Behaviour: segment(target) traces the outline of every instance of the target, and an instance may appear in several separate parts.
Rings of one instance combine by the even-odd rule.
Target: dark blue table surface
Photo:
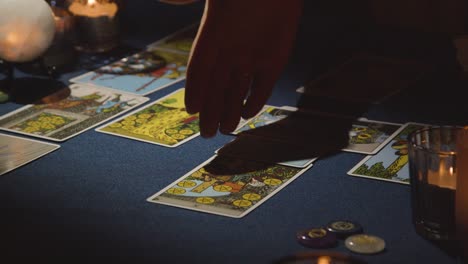
[[[81,263],[115,262],[136,263],[270,263],[274,260],[293,253],[315,250],[305,248],[296,242],[295,234],[298,230],[323,225],[333,219],[354,219],[364,227],[366,232],[384,238],[387,244],[385,252],[370,256],[363,256],[351,253],[341,243],[331,250],[358,256],[370,263],[460,263],[450,253],[416,234],[411,222],[410,186],[348,176],[346,172],[362,159],[365,155],[342,152],[316,161],[313,167],[266,202],[241,219],[213,215],[146,202],[146,199],[212,156],[215,150],[232,140],[231,136],[219,135],[211,139],[196,138],[176,148],[168,148],[95,132],[91,129],[60,144],[60,149],[0,177],[0,234],[3,245],[0,249],[0,256],[11,256],[16,262],[43,261],[50,264],[56,260]],[[466,106],[453,103],[455,96],[446,91],[444,96],[413,103],[415,99],[402,93],[382,104],[370,106],[364,116],[372,119],[402,123],[410,121],[440,124],[461,124],[467,121]],[[129,25],[138,27],[139,23],[127,17],[125,44],[137,48],[168,34],[198,18],[201,10],[201,4],[189,7],[169,7],[156,3],[149,4],[158,15],[154,16],[153,29],[145,32],[128,30]],[[268,104],[295,106],[301,95],[294,91],[312,76],[302,66],[291,62],[278,82]],[[152,101],[184,86],[183,81],[149,95]],[[0,114],[5,114],[23,105],[11,102],[0,105]],[[59,76],[64,81],[85,71],[79,68]],[[150,17],[147,12],[141,14],[143,22]],[[137,8],[127,3],[128,12]]]

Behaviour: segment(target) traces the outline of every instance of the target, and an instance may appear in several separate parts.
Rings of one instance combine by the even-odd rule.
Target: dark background
[[[170,149],[95,132],[91,129],[61,144],[60,149],[38,160],[0,177],[0,255],[11,263],[45,262],[92,263],[270,263],[274,260],[293,253],[313,250],[304,248],[295,241],[295,233],[302,229],[324,225],[334,219],[351,219],[359,222],[367,233],[378,235],[386,240],[387,248],[385,252],[372,256],[358,256],[371,263],[459,263],[450,248],[440,247],[417,236],[411,224],[411,214],[409,186],[348,176],[346,172],[365,157],[361,154],[337,152],[316,161],[313,167],[277,194],[240,220],[149,203],[146,199],[213,155],[214,151],[232,140],[231,136],[220,135],[208,140],[199,137],[177,148]],[[366,17],[364,8],[349,4],[337,11],[338,0],[314,5],[307,1],[307,5],[291,62],[276,85],[268,104],[301,106],[313,109],[357,113],[370,119],[402,123],[411,121],[433,124],[467,124],[467,107],[462,93],[466,90],[466,84],[459,76],[460,67],[455,60],[455,50],[448,35],[391,28],[376,28]],[[416,61],[429,66],[424,76],[381,104],[355,104],[332,99],[327,105],[313,95],[303,96],[295,92],[296,88],[331,70],[356,52],[361,52],[408,61]],[[187,6],[174,6],[148,0],[125,1],[121,15],[122,49],[128,52],[138,49],[199,19],[203,8],[203,1]],[[87,70],[82,61],[89,61],[90,55],[80,54],[81,63],[58,77],[63,83]],[[183,81],[149,95],[152,101],[184,86]],[[0,105],[0,113],[4,114],[21,107],[21,103],[10,102]],[[306,127],[321,130],[323,124],[311,121]],[[341,241],[334,251],[349,253]],[[333,139],[325,137],[322,143],[336,144]],[[91,60],[97,65],[107,54]],[[304,144],[312,150],[317,146]]]

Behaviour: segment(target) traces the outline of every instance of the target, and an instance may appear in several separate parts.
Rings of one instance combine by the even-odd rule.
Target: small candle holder
[[[119,5],[117,1],[111,0],[68,0],[68,10],[75,18],[76,41],[75,48],[79,51],[93,53],[107,52],[119,45],[119,28],[118,17]]]

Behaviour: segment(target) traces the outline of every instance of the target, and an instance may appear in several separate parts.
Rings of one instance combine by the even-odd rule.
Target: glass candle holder
[[[119,43],[119,23],[118,21],[119,5],[118,1],[110,0],[68,0],[68,11],[75,16],[76,41],[75,48],[80,51],[93,53],[106,52],[116,47]]]
[[[409,137],[409,161],[413,216],[413,223],[418,234],[430,240],[456,241],[455,208],[455,196],[456,192],[460,193],[457,187],[457,178],[463,178],[468,176],[458,173],[459,164],[457,157],[459,135],[463,130],[459,127],[432,127],[415,131]]]

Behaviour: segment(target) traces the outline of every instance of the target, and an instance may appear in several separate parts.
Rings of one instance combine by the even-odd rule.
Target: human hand
[[[256,0],[252,1],[242,0],[206,0],[205,12],[194,44],[188,66],[185,91],[185,102],[188,113],[200,113],[200,132],[203,137],[213,137],[219,129],[222,133],[232,132],[236,127],[241,117],[249,118],[255,115],[264,105],[269,97],[276,82],[288,60],[294,41],[302,9],[302,0],[285,1],[281,0]]]

